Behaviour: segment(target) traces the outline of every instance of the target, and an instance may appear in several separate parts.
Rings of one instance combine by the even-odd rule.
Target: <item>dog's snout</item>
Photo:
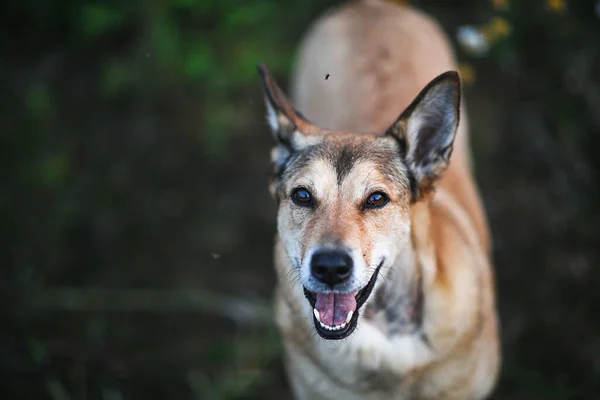
[[[351,275],[353,265],[352,258],[346,252],[340,251],[321,251],[314,254],[311,260],[311,273],[315,278],[324,283],[332,286],[346,281]]]

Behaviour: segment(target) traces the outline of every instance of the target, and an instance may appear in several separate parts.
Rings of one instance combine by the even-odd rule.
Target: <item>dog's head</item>
[[[307,300],[313,308],[315,329],[324,339],[341,339],[351,334],[356,327],[360,307],[366,302],[376,284],[380,269],[395,262],[400,248],[409,245],[411,224],[411,205],[425,196],[448,164],[459,119],[460,89],[458,73],[446,72],[429,83],[386,132],[375,134],[340,132],[321,129],[309,121],[293,108],[266,68],[259,65],[265,97],[268,121],[276,141],[272,154],[272,171],[270,191],[278,203],[278,235],[289,261],[290,274],[297,272]]]

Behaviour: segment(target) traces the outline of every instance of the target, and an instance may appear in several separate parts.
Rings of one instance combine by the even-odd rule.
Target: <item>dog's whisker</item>
[[[290,269],[285,275],[284,279],[289,281],[292,285],[292,286],[296,284],[300,284],[301,281],[300,272],[298,268],[292,268],[294,269]]]

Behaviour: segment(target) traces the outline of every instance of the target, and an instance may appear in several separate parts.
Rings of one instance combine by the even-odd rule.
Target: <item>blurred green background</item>
[[[0,9],[0,266],[0,399],[271,399],[290,398],[282,367],[280,341],[271,321],[270,301],[275,281],[271,259],[276,207],[266,191],[270,142],[255,65],[263,60],[286,88],[299,39],[317,15],[338,1],[145,0],[5,0]],[[494,399],[600,399],[600,273],[597,269],[600,239],[599,151],[600,147],[600,3],[596,1],[424,0],[411,2],[439,20],[457,48],[470,117],[476,172],[491,224],[503,337],[503,372]]]

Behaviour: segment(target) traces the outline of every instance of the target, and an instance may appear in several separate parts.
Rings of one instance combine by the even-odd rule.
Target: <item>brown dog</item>
[[[408,7],[373,1],[349,3],[320,19],[303,41],[294,81],[295,104],[312,122],[293,108],[264,66],[260,67],[270,125],[277,143],[272,152],[273,169],[269,188],[278,204],[275,262],[279,281],[276,299],[277,321],[284,339],[288,375],[297,399],[483,399],[492,391],[499,369],[498,333],[487,224],[470,169],[465,109],[460,123],[460,84],[452,52],[444,34],[430,18]]]

